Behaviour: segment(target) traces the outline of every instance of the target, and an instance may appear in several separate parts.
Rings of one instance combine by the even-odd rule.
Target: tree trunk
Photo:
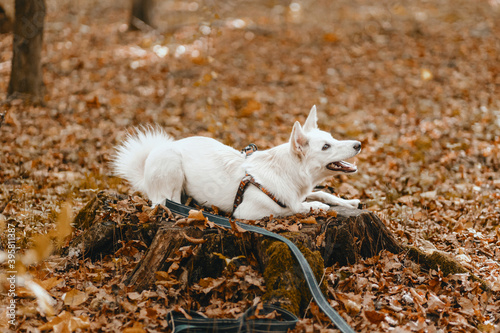
[[[14,30],[13,49],[12,68],[8,90],[9,97],[14,98],[20,97],[31,103],[37,104],[43,102],[44,88],[41,61],[41,56],[43,41],[43,36],[44,22],[46,11],[45,0],[15,0],[15,15]]]
[[[129,26],[129,30],[146,30],[152,26],[152,22],[151,17],[152,10],[153,0],[132,0],[132,8],[130,18]]]

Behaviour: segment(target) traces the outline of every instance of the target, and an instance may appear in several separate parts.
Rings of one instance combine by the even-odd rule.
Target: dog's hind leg
[[[145,163],[144,172],[144,176],[146,188],[146,193],[148,197],[152,202],[154,206],[165,203],[165,199],[167,199],[180,203],[183,189],[184,179],[184,174],[182,166],[181,156],[175,149],[169,148],[165,148],[161,149],[152,150]]]
[[[315,200],[323,202],[330,205],[343,206],[353,208],[357,208],[360,202],[360,200],[356,199],[349,200],[343,199],[331,194],[321,191],[315,191],[317,192],[312,192],[305,198],[308,200]]]

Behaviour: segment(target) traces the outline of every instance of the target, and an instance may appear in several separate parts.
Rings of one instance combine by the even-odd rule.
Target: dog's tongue
[[[357,168],[356,165],[343,161],[340,161],[336,162],[328,163],[327,168],[334,171],[339,171],[347,173],[357,172]]]

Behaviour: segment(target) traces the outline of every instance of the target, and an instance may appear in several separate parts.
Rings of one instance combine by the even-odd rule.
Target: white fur
[[[330,205],[357,207],[360,200],[345,200],[325,192],[312,192],[314,186],[336,172],[326,168],[327,164],[352,157],[359,153],[358,141],[340,141],[333,139],[329,133],[318,129],[317,122],[316,109],[314,105],[303,127],[298,122],[294,124],[289,142],[267,150],[255,152],[247,157],[242,153],[213,139],[205,137],[191,137],[175,141],[161,130],[152,128],[143,129],[132,135],[119,147],[112,163],[115,174],[129,181],[133,187],[147,195],[154,205],[163,203],[166,198],[180,203],[182,193],[189,195],[199,203],[209,207],[213,205],[227,212],[232,212],[234,199],[241,180],[246,172],[287,206],[283,208],[254,186],[249,185],[243,196],[243,201],[233,213],[236,218],[257,219],[270,215],[283,216],[299,213],[306,213],[313,209],[328,209]],[[324,144],[329,144],[330,148],[323,150]]]

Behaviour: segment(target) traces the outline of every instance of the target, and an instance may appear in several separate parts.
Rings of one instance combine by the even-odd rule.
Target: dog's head
[[[361,150],[361,142],[352,140],[337,140],[332,137],[330,133],[318,129],[317,120],[316,107],[313,106],[305,122],[303,128],[298,121],[294,123],[290,140],[290,151],[304,161],[308,169],[318,178],[325,178],[329,176],[334,172],[353,173],[357,171],[357,166],[343,160],[356,156]]]

